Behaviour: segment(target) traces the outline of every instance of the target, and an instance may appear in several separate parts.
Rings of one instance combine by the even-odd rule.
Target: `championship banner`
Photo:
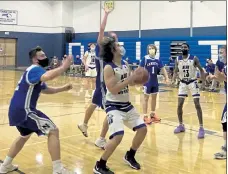
[[[17,25],[18,15],[18,11],[14,10],[6,10],[0,9],[0,24],[9,25]]]

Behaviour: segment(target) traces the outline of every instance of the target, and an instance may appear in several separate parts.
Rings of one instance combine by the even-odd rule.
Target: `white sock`
[[[5,161],[4,159],[3,165],[8,166],[6,165],[12,164],[13,158],[12,158],[8,156],[6,156]]]
[[[105,140],[105,138],[104,137],[100,137],[100,140]]]
[[[61,160],[57,160],[52,162],[53,164],[53,171],[56,172],[60,171],[62,169],[62,165]]]

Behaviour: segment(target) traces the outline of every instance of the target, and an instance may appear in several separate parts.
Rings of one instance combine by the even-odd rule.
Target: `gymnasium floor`
[[[142,146],[138,151],[136,158],[141,164],[143,168],[139,171],[133,170],[123,163],[122,159],[125,153],[129,148],[134,134],[131,130],[125,129],[125,135],[122,142],[108,162],[109,167],[117,174],[224,174],[226,171],[226,165],[225,160],[214,160],[213,156],[220,148],[223,143],[220,121],[221,114],[225,101],[225,95],[221,94],[205,92],[201,93],[201,102],[204,115],[204,121],[206,132],[206,136],[204,140],[197,140],[198,128],[198,122],[196,113],[191,96],[188,98],[184,106],[184,119],[187,129],[186,134],[174,135],[173,131],[177,123],[176,109],[177,105],[177,89],[165,87],[161,87],[162,91],[159,95],[159,99],[157,113],[162,119],[161,124],[154,124],[148,127],[148,134]],[[66,77],[60,77],[49,83],[50,86],[58,86],[70,82],[72,83],[74,88],[70,91],[54,95],[41,95],[38,106],[38,108],[50,116],[59,128],[60,132],[62,159],[63,163],[70,169],[75,169],[80,174],[91,174],[96,161],[100,158],[102,151],[94,146],[94,142],[99,135],[102,123],[105,116],[104,112],[97,109],[89,124],[89,137],[85,138],[77,128],[77,124],[82,121],[84,114],[86,108],[91,101],[85,98],[85,92],[84,87],[85,79]],[[18,71],[1,70],[0,73],[0,130],[1,134],[0,139],[0,160],[3,160],[13,140],[19,135],[16,128],[8,126],[8,106],[14,90],[22,72]],[[30,174],[52,174],[52,164],[48,152],[46,138],[44,137],[39,138],[34,134],[19,155],[15,158],[14,163],[19,165],[20,171],[11,172],[14,174],[22,173]],[[142,111],[141,104],[142,96],[139,88],[133,87],[130,90],[132,94],[130,99],[140,113]]]

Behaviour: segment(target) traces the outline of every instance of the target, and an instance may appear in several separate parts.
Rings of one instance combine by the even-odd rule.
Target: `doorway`
[[[0,38],[0,68],[15,68],[16,64],[16,46],[17,40],[15,39],[4,38]]]

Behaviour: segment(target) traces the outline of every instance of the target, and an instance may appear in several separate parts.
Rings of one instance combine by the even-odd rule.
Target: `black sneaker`
[[[126,156],[125,154],[124,160],[128,165],[134,169],[139,170],[141,168],[140,164],[136,161],[134,157],[129,157],[128,153],[129,155],[129,151],[127,151]]]
[[[113,174],[115,173],[111,171],[107,166],[104,168],[100,168],[99,166],[99,162],[98,160],[93,170],[94,174]]]

